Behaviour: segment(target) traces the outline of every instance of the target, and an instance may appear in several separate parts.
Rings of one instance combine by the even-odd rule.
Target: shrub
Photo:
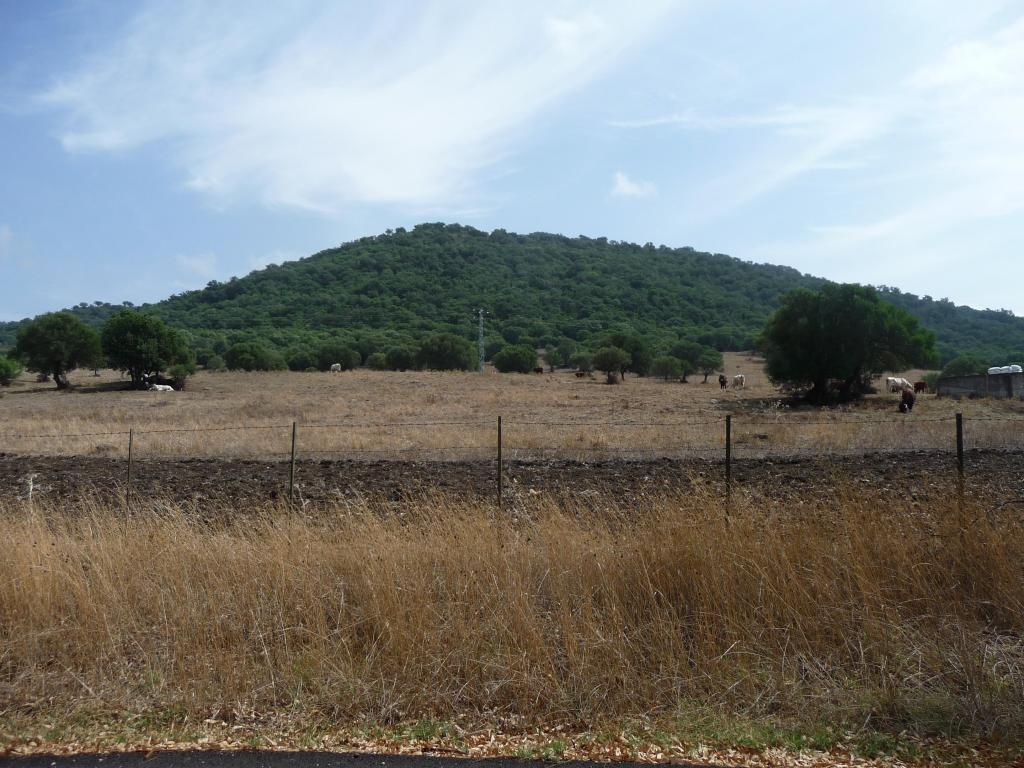
[[[221,371],[226,370],[227,367],[226,362],[222,356],[214,354],[208,357],[205,366],[206,370],[211,371]]]
[[[948,362],[940,374],[941,377],[957,376],[961,376],[986,373],[989,366],[982,359],[975,355],[971,354],[965,354],[957,357]]]
[[[191,376],[195,374],[197,369],[195,364],[191,362],[185,362],[173,365],[168,370],[169,377],[171,377],[176,388],[180,390],[185,388],[187,379]]]
[[[304,346],[296,346],[289,349],[285,354],[285,360],[290,371],[303,371],[309,368],[317,365],[318,360],[316,352],[311,348]]]
[[[19,362],[8,357],[0,357],[0,386],[9,386],[22,372],[23,368]]]
[[[537,358],[535,350],[529,347],[521,345],[510,345],[501,349],[493,358],[493,364],[498,371],[504,373],[516,372],[521,373],[531,373],[536,366]]]
[[[386,353],[376,352],[369,355],[366,360],[366,366],[373,370],[386,370],[388,367]]]
[[[411,349],[404,347],[393,347],[387,351],[385,355],[386,367],[391,370],[404,371],[415,366],[415,353]]]

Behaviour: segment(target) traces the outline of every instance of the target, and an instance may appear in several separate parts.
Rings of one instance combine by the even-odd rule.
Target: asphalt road
[[[0,766],[7,768],[461,768],[550,768],[552,763],[497,758],[480,760],[426,756],[398,756],[352,753],[236,751],[232,752],[204,751],[179,752],[168,751],[154,753],[148,759],[145,752],[61,756],[38,755],[0,759]],[[574,761],[556,763],[561,768],[637,768],[634,763],[602,763]]]

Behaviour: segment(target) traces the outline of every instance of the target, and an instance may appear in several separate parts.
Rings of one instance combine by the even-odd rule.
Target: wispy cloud
[[[146,5],[115,42],[66,75],[40,98],[43,103],[66,113],[67,122],[59,137],[69,152],[126,150],[164,140],[182,166],[189,186],[223,202],[253,196],[270,205],[291,206],[332,213],[359,202],[431,206],[459,205],[481,171],[514,150],[516,138],[535,116],[610,68],[621,54],[647,35],[668,4],[663,0],[628,7],[609,1],[486,5],[458,2],[376,6],[298,3],[256,5],[239,14],[237,5],[157,0]]]
[[[213,278],[217,275],[218,267],[218,260],[216,255],[211,253],[202,253],[204,254],[179,255],[175,257],[175,261],[180,270],[208,280]]]
[[[613,185],[610,194],[614,197],[619,197],[640,198],[651,197],[657,193],[656,185],[649,181],[635,181],[631,179],[622,171],[616,171],[613,178]]]

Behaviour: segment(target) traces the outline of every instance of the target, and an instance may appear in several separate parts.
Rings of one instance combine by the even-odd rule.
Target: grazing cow
[[[574,372],[574,376],[577,378],[582,378],[586,376],[588,374],[584,371],[579,370]]]
[[[154,391],[161,392],[174,391],[173,387],[169,385],[157,384],[149,384],[149,390]]]
[[[909,386],[902,389],[901,400],[899,407],[900,413],[907,413],[911,412],[916,399],[914,391]]]
[[[342,367],[340,363],[335,363],[330,366],[330,371],[333,372],[340,372],[342,371]]]
[[[927,391],[927,382],[923,381],[918,381],[913,383],[914,394],[922,393]]]
[[[738,374],[733,377],[732,384],[733,388],[744,388],[745,384],[745,376],[742,374]]]
[[[728,380],[724,374],[720,374],[718,378],[719,386],[720,384],[720,389],[726,389],[728,385]]]
[[[536,367],[532,370],[534,374],[542,374],[545,372],[544,371],[543,367]]]

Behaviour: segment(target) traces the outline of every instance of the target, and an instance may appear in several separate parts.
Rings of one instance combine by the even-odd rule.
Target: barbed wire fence
[[[5,448],[26,441],[64,444],[70,440],[93,440],[93,449],[116,450],[119,443],[124,446],[124,505],[130,511],[142,438],[192,437],[215,434],[281,433],[279,449],[258,451],[259,459],[287,465],[286,499],[295,501],[301,460],[480,462],[493,464],[494,499],[499,507],[505,502],[506,477],[530,462],[559,461],[588,465],[604,461],[643,461],[696,458],[721,461],[727,509],[734,486],[733,468],[735,461],[809,456],[838,457],[872,454],[898,455],[922,450],[950,454],[961,505],[965,490],[965,453],[975,448],[1022,449],[1024,417],[955,415],[923,418],[854,416],[803,418],[756,414],[737,416],[717,413],[670,420],[577,420],[509,419],[499,415],[491,419],[396,421],[347,420],[318,423],[292,422],[269,424],[42,433],[0,433]],[[476,438],[452,444],[406,445],[395,439],[396,433],[409,432],[432,435],[442,427]],[[212,461],[238,457],[197,452],[159,453],[150,444],[149,458],[187,460],[206,457]],[[16,458],[36,455],[29,451],[15,454]]]

